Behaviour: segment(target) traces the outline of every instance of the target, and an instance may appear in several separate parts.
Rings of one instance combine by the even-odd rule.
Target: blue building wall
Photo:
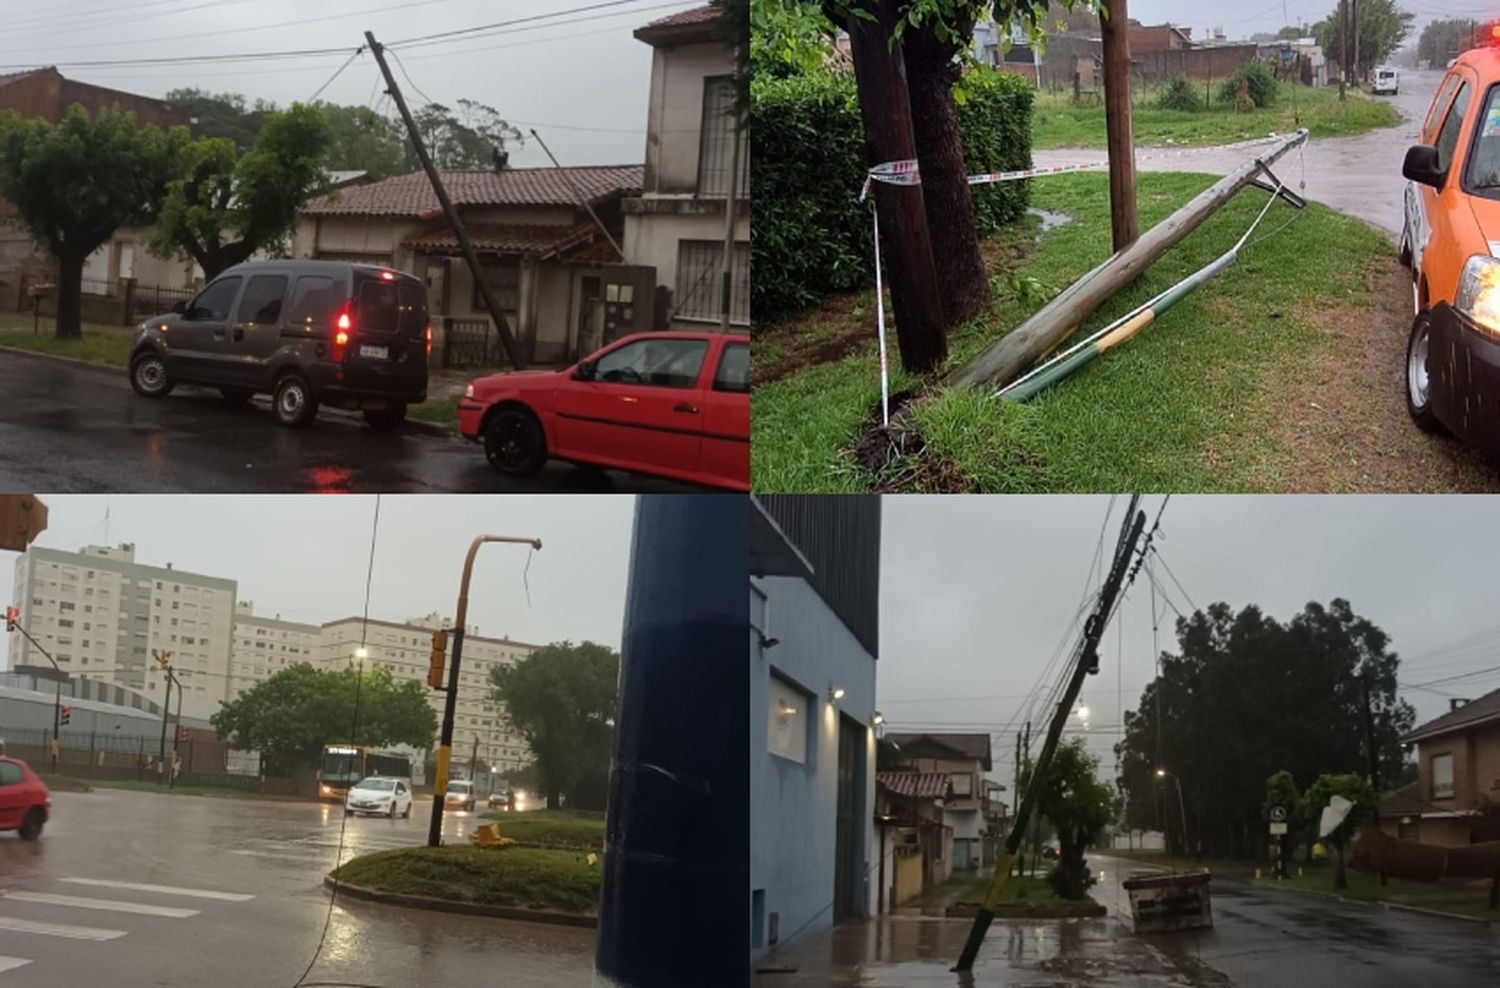
[[[870,725],[876,698],[876,660],[809,584],[797,578],[769,577],[754,581],[770,603],[765,633],[778,641],[771,649],[762,647],[759,631],[752,629],[750,645],[751,744],[750,748],[751,828],[752,963],[774,949],[768,942],[771,913],[778,914],[779,945],[817,935],[833,925],[837,799],[838,727],[841,715],[861,725],[866,737],[862,792],[855,813],[861,824],[865,913],[873,912],[876,881],[871,871],[877,865],[873,820],[875,733]],[[769,751],[772,676],[795,687],[808,698],[807,757],[804,765]],[[829,699],[830,684],[846,691],[837,701]],[[760,604],[752,589],[752,615]]]

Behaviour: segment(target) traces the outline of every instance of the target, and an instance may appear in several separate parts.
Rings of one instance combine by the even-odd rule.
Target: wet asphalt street
[[[293,985],[313,958],[330,900],[319,882],[334,862],[343,815],[337,805],[160,795],[100,789],[90,793],[53,793],[54,818],[35,844],[0,833],[0,988],[53,988],[85,985],[256,988]],[[354,900],[337,902],[323,950],[307,981],[397,988],[494,985],[528,988],[591,986],[594,930],[402,909]],[[422,801],[407,820],[357,817],[349,820],[345,858],[369,851],[424,843],[430,802]],[[473,814],[449,814],[445,835],[462,841],[478,822]]]
[[[1393,240],[1401,234],[1404,181],[1402,167],[1407,149],[1417,141],[1418,129],[1443,76],[1443,71],[1403,71],[1398,95],[1376,97],[1389,102],[1404,116],[1403,124],[1353,137],[1315,138],[1306,145],[1305,162],[1296,150],[1287,154],[1273,169],[1292,191],[1298,191],[1305,178],[1305,197],[1365,221],[1387,232]],[[1207,149],[1148,159],[1154,149],[1140,148],[1138,166],[1141,171],[1166,171],[1226,174],[1251,160],[1257,149],[1221,151]],[[1101,158],[1101,150],[1050,149],[1036,151],[1033,156],[1037,167],[1082,163]]]
[[[757,965],[753,988],[999,988],[1013,986],[1107,986],[1111,988],[1157,988],[1163,986],[1314,988],[1457,988],[1500,983],[1500,933],[1483,924],[1315,898],[1299,893],[1218,881],[1212,886],[1214,926],[1211,930],[1144,936],[1133,933],[1128,901],[1120,880],[1141,869],[1134,863],[1092,854],[1089,862],[1101,878],[1090,894],[1110,911],[1106,917],[1069,920],[997,919],[986,936],[972,974],[950,972],[972,924],[968,919],[901,916],[841,924],[825,934],[789,946]]]
[[[408,434],[381,435],[356,422],[330,421],[325,415],[304,430],[277,427],[265,406],[231,407],[213,391],[181,387],[162,400],[142,399],[133,392],[124,373],[0,351],[0,491],[71,493],[110,492],[584,492],[590,493],[695,491],[701,488],[637,474],[584,468],[553,462],[534,478],[518,480],[503,477],[490,468],[479,446],[465,441]]]

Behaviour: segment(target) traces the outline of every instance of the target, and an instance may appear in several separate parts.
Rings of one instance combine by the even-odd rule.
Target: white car
[[[445,789],[444,800],[445,808],[456,806],[467,811],[475,810],[476,799],[471,781],[455,779],[448,782]]]
[[[1371,90],[1372,94],[1377,95],[1385,93],[1397,95],[1399,91],[1399,75],[1397,70],[1389,68],[1381,68],[1376,71]]]
[[[411,785],[405,780],[385,777],[370,777],[359,782],[348,791],[345,802],[346,817],[359,813],[377,814],[389,817],[410,817],[412,805]]]

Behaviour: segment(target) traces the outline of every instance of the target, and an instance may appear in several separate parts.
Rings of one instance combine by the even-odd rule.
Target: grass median
[[[1132,124],[1137,146],[1208,146],[1264,137],[1271,133],[1289,133],[1300,126],[1308,129],[1312,137],[1350,136],[1399,125],[1401,114],[1389,103],[1352,90],[1345,101],[1339,102],[1336,88],[1315,88],[1281,85],[1274,105],[1243,113],[1216,101],[1198,112],[1159,109],[1160,88],[1144,91],[1136,98]],[[1033,115],[1033,146],[1037,149],[1067,147],[1105,148],[1106,144],[1105,110],[1101,102],[1074,106],[1069,92],[1043,92],[1038,95]],[[1216,86],[1199,92],[1216,97]]]
[[[601,859],[590,864],[583,852],[515,846],[503,849],[484,849],[458,845],[435,848],[406,848],[382,851],[354,858],[334,871],[339,880],[382,892],[433,898],[462,903],[558,911],[582,915],[596,913],[602,875]]]
[[[1414,881],[1389,877],[1386,886],[1380,886],[1378,875],[1346,869],[1349,888],[1342,890],[1335,888],[1333,867],[1328,864],[1305,871],[1302,875],[1280,880],[1265,878],[1256,881],[1257,885],[1269,888],[1293,889],[1367,902],[1396,904],[1461,915],[1491,922],[1500,922],[1500,909],[1487,909],[1488,883],[1481,881],[1465,884]]]
[[[562,810],[543,810],[520,813],[493,811],[481,815],[485,818],[498,821],[502,835],[523,845],[563,849],[602,852],[605,832],[605,820],[602,814],[591,814]]]
[[[1378,262],[1393,265],[1393,248],[1377,230],[1314,203],[1301,214],[1278,204],[1232,268],[1171,310],[1137,337],[1026,404],[995,401],[976,391],[947,391],[902,371],[892,351],[892,392],[915,391],[914,419],[926,443],[925,465],[898,464],[886,474],[864,468],[850,451],[877,414],[880,395],[871,289],[830,299],[815,313],[756,329],[757,385],[752,396],[752,485],[760,492],[915,492],[1275,491],[1296,486],[1298,454],[1277,427],[1287,422],[1286,401],[1307,378],[1309,362],[1354,359],[1324,327],[1336,320],[1367,326],[1370,307],[1391,302],[1372,296],[1365,271]],[[1111,253],[1107,177],[1082,173],[1036,180],[1032,188],[1033,206],[1070,218],[1038,238],[1011,231],[984,246],[995,301],[988,313],[951,333],[948,370],[962,366]],[[1088,332],[1116,319],[1213,260],[1236,242],[1266,202],[1263,192],[1243,191],[1085,322]],[[1152,228],[1215,180],[1205,175],[1144,173],[1138,179],[1141,227]],[[841,338],[799,361],[783,359],[806,339]],[[1313,396],[1330,408],[1327,394]]]
[[[1043,875],[1012,876],[1007,879],[995,912],[998,917],[1034,917],[1057,918],[1100,915],[1104,909],[1088,895],[1076,900],[1065,899],[1059,896]],[[974,877],[952,880],[940,891],[947,904],[946,914],[950,916],[972,915],[985,902],[993,877],[985,870]]]

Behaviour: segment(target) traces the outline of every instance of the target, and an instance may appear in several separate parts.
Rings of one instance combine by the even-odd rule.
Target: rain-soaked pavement
[[[1386,988],[1391,985],[1448,988],[1500,983],[1500,934],[1482,924],[1312,898],[1299,894],[1219,881],[1213,887],[1214,926],[1211,930],[1139,937],[1132,932],[1127,899],[1119,881],[1138,869],[1135,864],[1101,856],[1090,857],[1102,880],[1091,894],[1110,911],[1106,917],[1074,920],[995,920],[971,974],[951,973],[972,921],[907,915],[843,924],[824,934],[786,947],[756,965],[753,988],[899,988],[987,988],[991,986],[1274,986],[1281,988]]]
[[[490,468],[479,446],[465,441],[408,434],[381,435],[355,422],[330,421],[323,416],[305,430],[278,428],[265,406],[230,407],[216,392],[184,387],[161,401],[135,396],[124,373],[0,351],[0,490],[64,493],[135,491],[170,492],[679,492],[700,489],[639,474],[579,468],[553,461],[537,477],[521,480],[502,477]]]
[[[1281,159],[1273,170],[1296,192],[1305,178],[1305,197],[1383,229],[1394,239],[1401,233],[1404,183],[1402,168],[1407,148],[1417,142],[1417,132],[1444,74],[1440,71],[1403,71],[1399,95],[1379,98],[1389,101],[1404,117],[1404,122],[1395,128],[1377,130],[1353,137],[1314,138],[1306,145],[1305,162],[1296,150]],[[1228,151],[1205,149],[1166,156],[1146,157],[1162,149],[1140,148],[1138,166],[1141,171],[1169,171],[1226,174],[1249,161],[1256,151],[1243,149]],[[1100,150],[1050,149],[1033,152],[1036,167],[1092,162],[1104,156]]]
[[[100,790],[89,793],[53,793],[54,817],[39,843],[0,833],[0,988],[57,988],[61,986],[202,986],[252,988],[295,983],[313,957],[330,910],[321,877],[332,867],[344,818],[336,805],[209,798]],[[307,981],[407,988],[414,986],[591,986],[594,930],[402,909],[342,899],[334,907],[321,955]],[[344,856],[425,842],[430,802],[418,802],[410,819],[354,818],[349,821]],[[473,814],[449,814],[444,832],[449,840],[464,840],[477,821]]]

